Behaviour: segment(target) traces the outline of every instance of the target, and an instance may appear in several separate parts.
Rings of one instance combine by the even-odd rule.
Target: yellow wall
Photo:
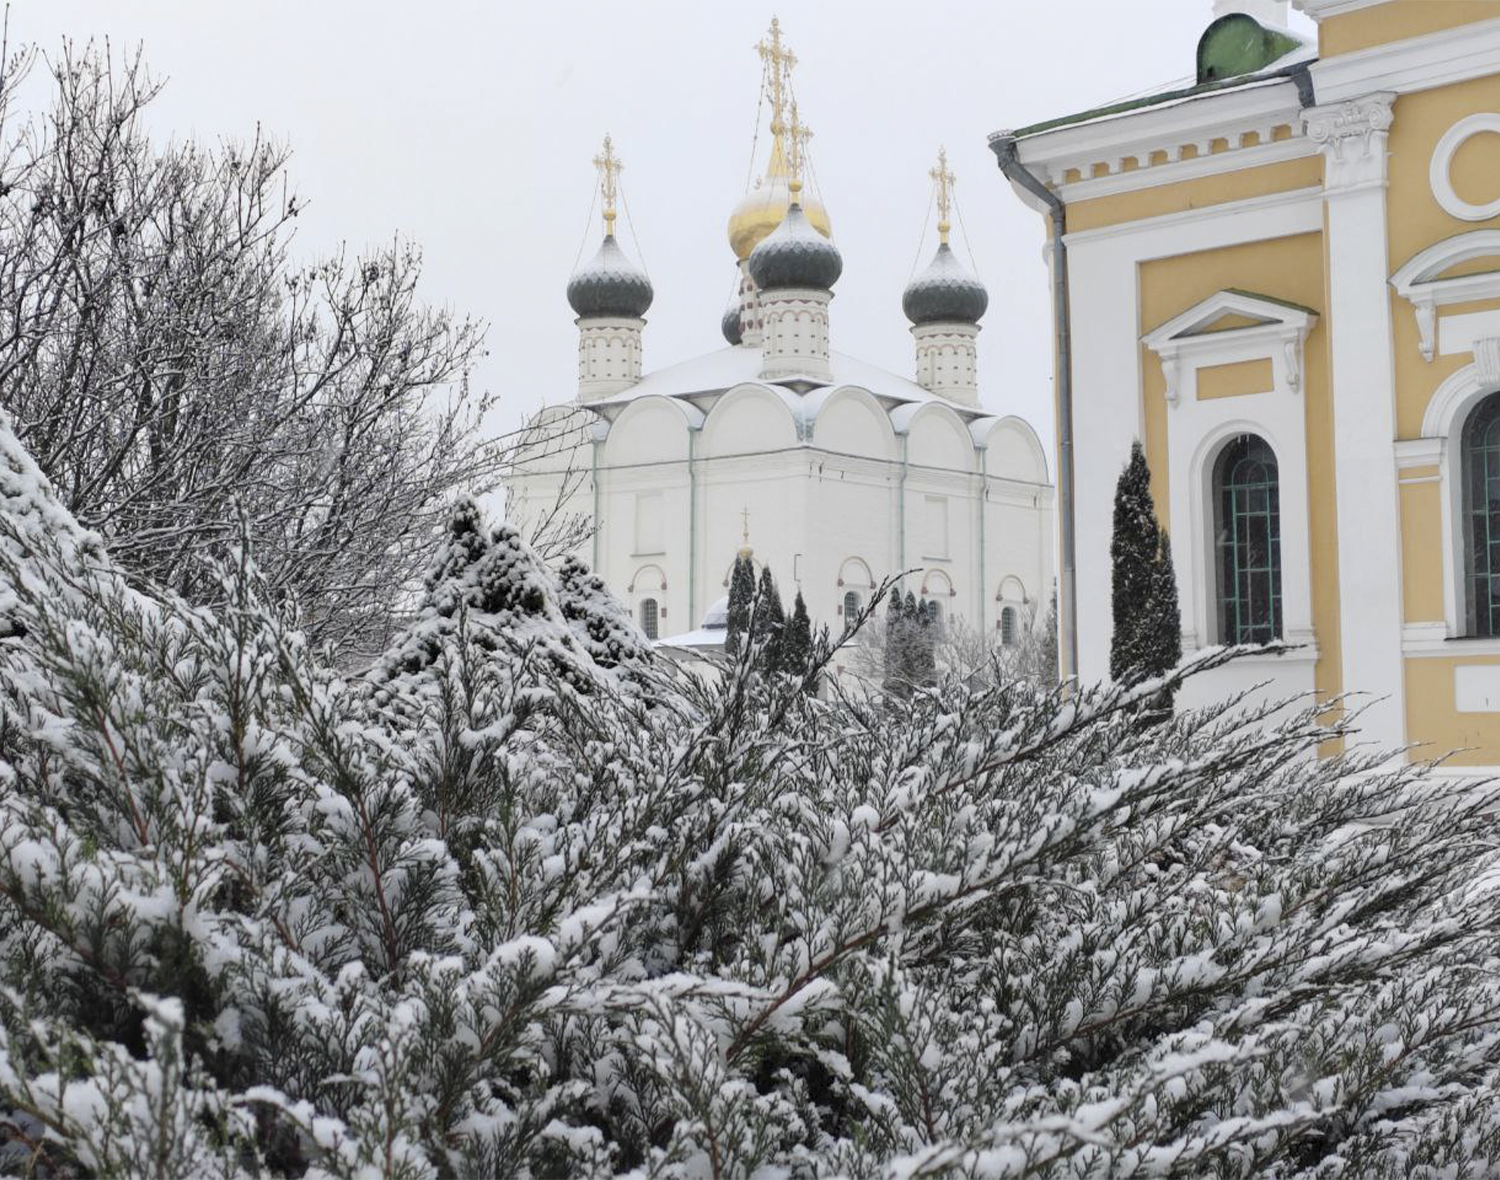
[[[1406,622],[1442,622],[1445,616],[1442,587],[1442,523],[1438,467],[1404,469],[1400,474],[1400,525],[1402,533],[1403,591],[1404,618]]]
[[[1250,360],[1198,368],[1196,377],[1197,396],[1200,400],[1252,394],[1270,391],[1274,388],[1272,361],[1268,358]]]
[[[1482,20],[1500,18],[1500,0],[1389,0],[1387,2],[1324,19],[1319,26],[1319,56],[1325,58],[1361,50]]]
[[[1150,261],[1138,267],[1140,332],[1144,334],[1220,290],[1232,287],[1316,308],[1326,308],[1322,234],[1309,233]],[[1319,652],[1314,683],[1320,695],[1336,695],[1341,687],[1336,511],[1334,478],[1333,423],[1327,343],[1327,317],[1322,315],[1307,338],[1304,354],[1313,618]],[[1170,417],[1165,398],[1165,382],[1158,358],[1142,345],[1141,366],[1144,378],[1145,446],[1153,477],[1153,493],[1161,519],[1168,527],[1167,433]]]
[[[1447,760],[1453,766],[1489,766],[1500,764],[1500,728],[1495,724],[1494,714],[1456,712],[1454,669],[1460,665],[1491,665],[1500,663],[1500,656],[1476,657],[1431,657],[1407,659],[1405,665],[1407,736],[1409,742],[1425,744],[1426,748],[1412,752],[1412,760],[1420,761],[1438,757],[1450,751],[1460,751]]]

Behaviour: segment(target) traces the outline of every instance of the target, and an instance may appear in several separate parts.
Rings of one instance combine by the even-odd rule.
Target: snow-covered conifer
[[[740,553],[736,558],[731,575],[726,636],[724,646],[725,654],[731,657],[737,655],[741,636],[750,629],[752,605],[755,596],[756,582],[752,560],[748,553]]]
[[[609,591],[602,578],[591,572],[583,561],[569,554],[560,564],[557,573],[557,591],[559,608],[579,641],[598,666],[605,668],[635,668],[651,660],[650,643],[636,626],[629,613]]]
[[[812,635],[811,622],[802,593],[800,589],[796,593],[792,614],[783,633],[780,655],[782,669],[790,674],[800,676],[805,674],[812,652]]]
[[[1113,628],[1110,665],[1112,679],[1122,681],[1161,676],[1181,659],[1181,620],[1170,548],[1157,517],[1150,487],[1150,474],[1142,445],[1137,440],[1116,486],[1111,547]],[[1170,708],[1169,699],[1156,706]]]

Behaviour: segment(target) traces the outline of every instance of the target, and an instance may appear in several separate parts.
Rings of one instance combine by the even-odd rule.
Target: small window
[[[846,592],[843,599],[842,613],[846,621],[857,617],[861,609],[861,601],[858,593],[852,590]]]
[[[659,638],[659,608],[657,600],[653,598],[647,598],[640,603],[640,622],[642,630],[647,638],[654,641]]]
[[[940,604],[935,600],[928,600],[922,604],[922,608],[926,613],[928,618],[934,623],[941,623],[942,619],[942,612]]]
[[[1016,641],[1016,613],[1014,607],[1006,606],[1001,611],[999,623],[1001,643],[1005,646],[1013,646]]]
[[[1279,525],[1279,477],[1276,456],[1268,444],[1258,436],[1245,434],[1231,440],[1219,457],[1214,470],[1216,525],[1216,555],[1218,567],[1220,641],[1227,644],[1258,644],[1272,642],[1282,636],[1281,569]]]

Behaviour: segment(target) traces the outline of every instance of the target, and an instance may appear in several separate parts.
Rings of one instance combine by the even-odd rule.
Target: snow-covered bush
[[[753,637],[724,678],[684,677],[625,634],[626,662],[573,612],[578,570],[555,582],[516,537],[461,508],[412,631],[366,675],[327,667],[267,594],[247,553],[221,569],[221,611],[131,591],[0,429],[0,901],[0,1172],[55,1175],[553,1176],[557,1175],[1456,1176],[1500,1168],[1500,1022],[1492,827],[1472,800],[1370,758],[1310,756],[1346,723],[1308,715],[1267,730],[1228,712],[1186,714],[1143,730],[1131,709],[1160,684],[1072,695],[942,674],[901,701],[818,699],[794,676],[758,672]]]

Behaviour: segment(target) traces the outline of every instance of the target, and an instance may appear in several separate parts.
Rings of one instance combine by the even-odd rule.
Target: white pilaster
[[[640,381],[642,368],[642,347],[643,319],[622,317],[599,317],[576,320],[579,331],[579,400],[586,402],[596,400],[624,390]]]
[[[1324,154],[1328,312],[1335,447],[1342,678],[1344,690],[1376,698],[1363,715],[1363,732],[1373,741],[1396,746],[1406,739],[1401,631],[1402,627],[1400,521],[1395,478],[1395,386],[1388,288],[1386,162],[1394,94],[1380,92],[1357,99],[1308,109],[1302,114],[1307,134]]]
[[[783,289],[759,292],[763,321],[763,364],[761,376],[765,378],[803,374],[830,380],[828,310],[832,295],[829,291],[813,289]]]
[[[763,314],[758,289],[748,271],[748,259],[738,261],[737,265],[740,273],[739,296],[741,315],[742,344],[752,347],[758,347],[762,344],[763,324]]]
[[[911,328],[916,347],[916,382],[936,395],[970,406],[977,406],[977,325],[953,322],[918,324]]]

